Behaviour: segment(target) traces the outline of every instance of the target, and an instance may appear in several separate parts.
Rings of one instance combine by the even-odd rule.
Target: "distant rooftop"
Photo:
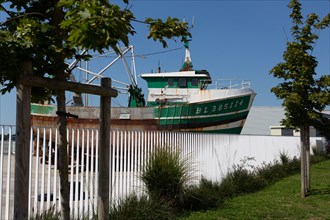
[[[285,118],[284,109],[282,106],[252,106],[245,124],[241,133],[241,134],[252,135],[271,135],[271,132],[270,127],[273,126],[281,126],[281,120]],[[330,116],[330,110],[326,110],[322,113],[329,114]]]
[[[258,135],[271,135],[270,128],[270,126],[280,126],[281,124],[281,120],[285,117],[284,112],[284,108],[280,106],[252,106],[245,124],[241,133],[241,134]]]

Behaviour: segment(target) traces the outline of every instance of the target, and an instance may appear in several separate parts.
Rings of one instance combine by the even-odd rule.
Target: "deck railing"
[[[216,79],[218,80],[213,80],[212,84],[209,85],[209,88],[224,89],[247,89],[251,88],[251,82],[248,80],[230,79]]]
[[[152,131],[125,131],[111,130],[110,133],[111,137],[110,156],[110,204],[132,193],[140,195],[146,191],[140,179],[141,171],[150,154],[155,148],[164,146],[179,149],[184,154],[189,156],[191,164],[194,164],[193,173],[196,184],[202,176],[214,181],[220,181],[232,167],[246,157],[251,157],[255,158],[251,162],[255,166],[278,159],[280,154],[284,153],[290,157],[299,156],[299,137],[252,136],[240,135],[223,135],[199,133],[162,132]],[[67,148],[69,165],[70,198],[71,216],[75,219],[90,217],[97,212],[97,197],[98,185],[97,181],[98,171],[98,129],[69,129],[67,138],[69,143]],[[58,133],[55,128],[31,128],[29,179],[29,215],[34,216],[52,208],[56,211],[60,211],[60,200],[57,145]],[[15,158],[14,149],[15,126],[0,126],[0,139],[1,143],[0,160],[0,183],[2,188],[0,198],[0,215],[2,219],[11,219],[13,214],[14,170],[14,162]],[[322,140],[320,138],[311,138],[311,147]]]

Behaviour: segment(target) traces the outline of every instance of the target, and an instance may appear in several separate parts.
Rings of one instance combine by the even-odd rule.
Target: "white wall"
[[[235,164],[240,164],[245,158],[253,158],[253,160],[249,160],[249,164],[255,166],[259,166],[264,162],[268,163],[279,159],[280,154],[283,153],[291,158],[294,157],[299,157],[300,153],[300,137],[268,136],[259,136],[237,135],[206,135],[204,138],[206,139],[204,143],[208,143],[198,150],[200,166],[199,168],[202,175],[209,179],[220,181],[232,167]],[[323,138],[311,138],[311,146],[316,146],[316,142],[317,140],[321,141]]]

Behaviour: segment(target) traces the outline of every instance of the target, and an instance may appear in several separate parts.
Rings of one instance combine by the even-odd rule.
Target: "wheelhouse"
[[[160,73],[142,74],[141,76],[147,83],[148,89],[158,88],[159,89],[167,88],[186,89],[202,89],[200,90],[206,89],[208,84],[212,83],[212,81],[208,71],[204,70],[199,70],[201,71],[186,71],[178,72],[164,73]]]
[[[148,89],[148,93],[147,106],[169,105],[181,103],[185,103],[189,102],[190,98],[195,92],[195,91],[206,90],[207,86],[212,82],[210,75],[207,70],[202,70],[198,71],[185,71],[165,73],[154,73],[142,74],[141,76],[147,83]]]

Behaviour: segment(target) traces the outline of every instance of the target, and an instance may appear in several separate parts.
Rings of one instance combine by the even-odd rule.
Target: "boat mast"
[[[128,93],[131,84],[132,85],[137,88],[137,79],[135,66],[134,53],[134,47],[131,45],[125,48],[120,48],[120,53],[113,59],[109,60],[106,66],[101,69],[100,71],[96,72],[91,71],[90,69],[93,65],[88,64],[94,59],[96,59],[98,54],[91,55],[91,58],[86,62],[85,66],[81,66],[83,61],[78,59],[74,59],[71,63],[67,63],[68,65],[68,72],[70,75],[71,81],[75,82],[76,80],[74,74],[74,70],[83,71],[86,75],[86,84],[91,84],[95,80],[103,77],[103,74],[118,61],[121,59],[123,61],[124,67],[128,75],[128,80],[129,78],[130,83],[126,83],[118,81],[119,80],[112,79],[112,82],[116,84],[116,85],[111,86],[116,89],[124,92],[120,93]],[[88,105],[88,95],[86,95],[84,100],[85,102],[84,104],[82,94],[73,93],[73,95],[72,103],[75,106],[79,106]],[[131,65],[127,62],[125,56],[128,52],[131,52],[132,61],[131,59]],[[84,50],[79,56],[88,55],[88,51]]]
[[[191,41],[191,39],[189,39],[186,37],[184,37],[184,45],[186,49],[185,52],[185,60],[180,70],[181,71],[192,71],[193,69],[193,65],[191,59],[189,47],[189,41]]]

